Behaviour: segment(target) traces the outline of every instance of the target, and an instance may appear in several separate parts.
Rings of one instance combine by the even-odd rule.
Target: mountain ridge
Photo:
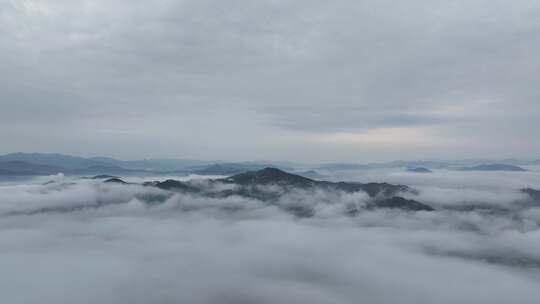
[[[506,171],[523,172],[527,171],[527,170],[518,166],[499,163],[491,163],[489,164],[483,164],[477,165],[470,167],[466,167],[459,169],[462,171]]]
[[[369,196],[369,204],[365,207],[369,209],[384,208],[399,209],[411,211],[430,211],[435,210],[430,206],[411,199],[402,198],[399,194],[406,193],[413,195],[418,194],[416,190],[404,185],[396,185],[385,183],[360,183],[317,181],[298,175],[292,174],[276,168],[268,167],[261,170],[242,173],[234,175],[221,179],[210,180],[209,183],[222,183],[236,186],[229,189],[213,192],[209,192],[202,187],[190,181],[184,182],[170,179],[162,182],[144,182],[144,186],[156,187],[165,190],[220,198],[232,196],[239,196],[269,202],[277,201],[285,194],[298,190],[307,191],[311,193],[316,190],[350,193],[363,192]],[[308,210],[300,210],[298,206],[293,213],[307,215],[313,213]],[[271,188],[278,186],[278,190]]]
[[[366,170],[382,168],[416,168],[421,167],[427,170],[442,168],[453,170],[472,171],[525,171],[517,165],[531,165],[540,164],[540,160],[534,160],[526,161],[514,159],[507,159],[500,162],[494,162],[478,160],[436,160],[414,161],[395,161],[379,163],[370,163],[366,164],[354,163],[298,164],[290,162],[257,161],[235,162],[156,158],[157,159],[127,160],[120,160],[109,157],[91,157],[87,158],[56,153],[32,153],[16,152],[0,156],[0,162],[7,161],[21,161],[38,166],[50,166],[55,167],[61,172],[68,174],[114,174],[125,173],[186,174],[215,175],[227,175],[262,169],[266,167],[277,167],[288,171],[313,170],[333,171]],[[52,170],[43,170],[37,167],[33,170],[13,170],[0,166],[0,175],[42,175],[47,174]],[[315,177],[320,178],[324,176],[316,172],[309,174],[303,174],[309,177]]]

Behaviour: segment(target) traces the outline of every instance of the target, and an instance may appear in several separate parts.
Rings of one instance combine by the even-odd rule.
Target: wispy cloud
[[[382,175],[422,186],[420,198],[436,204],[440,209],[434,212],[407,212],[392,210],[364,211],[353,217],[344,214],[343,207],[351,203],[360,204],[367,198],[362,193],[346,195],[328,192],[307,193],[300,191],[285,195],[276,205],[239,197],[216,199],[185,195],[134,185],[105,184],[90,180],[59,179],[53,184],[4,185],[0,187],[1,213],[0,220],[0,281],[5,288],[1,297],[11,303],[36,303],[47,302],[66,303],[171,302],[198,303],[286,302],[301,303],[355,303],[362,301],[381,303],[416,303],[420,301],[452,303],[514,303],[517,297],[520,303],[536,303],[539,296],[537,274],[540,268],[538,233],[539,208],[530,206],[511,215],[470,210],[466,212],[442,208],[463,202],[463,195],[494,205],[511,204],[517,197],[510,186],[498,183],[500,179],[464,172],[460,177],[440,171],[429,179],[415,178],[419,174],[401,175],[395,172]],[[298,218],[286,211],[287,204],[312,206],[316,211],[312,218]],[[467,190],[459,187],[460,182],[468,185]],[[526,178],[532,183],[538,178],[534,176]]]

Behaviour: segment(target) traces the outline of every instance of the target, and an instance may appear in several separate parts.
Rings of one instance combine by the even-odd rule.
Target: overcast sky
[[[127,159],[150,157],[237,160],[353,161],[362,162],[398,159],[448,158],[540,158],[540,2],[487,0],[445,1],[422,0],[400,1],[239,0],[223,1],[191,0],[182,1],[96,0],[0,0],[0,154],[17,151],[58,152],[87,156],[104,155]]]

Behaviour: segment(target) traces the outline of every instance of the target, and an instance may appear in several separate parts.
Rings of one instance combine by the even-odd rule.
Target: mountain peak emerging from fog
[[[419,194],[415,190],[407,186],[384,183],[360,183],[317,181],[298,175],[292,174],[276,168],[267,167],[261,170],[242,173],[222,179],[210,180],[210,184],[223,183],[235,186],[226,190],[210,191],[206,185],[190,181],[185,182],[174,180],[147,182],[143,183],[144,186],[156,187],[165,190],[206,197],[222,198],[236,196],[259,200],[268,203],[279,201],[285,195],[299,191],[303,192],[308,197],[318,191],[341,194],[350,194],[358,192],[365,192],[369,197],[369,202],[364,208],[370,209],[385,208],[392,208],[413,211],[432,211],[433,208],[425,204],[398,196],[402,194]],[[297,206],[291,209],[286,206],[281,206],[298,216],[306,217],[311,216],[316,212],[310,207]],[[347,212],[352,215],[360,211],[357,206],[351,206]]]
[[[418,173],[434,173],[431,170],[423,167],[416,167],[412,168],[407,168],[408,173],[409,172]]]
[[[259,185],[280,184],[284,184],[292,186],[301,187],[305,187],[313,185],[314,181],[308,178],[299,175],[291,174],[276,168],[268,167],[258,171],[252,171],[238,174],[225,179],[225,181],[243,185]]]

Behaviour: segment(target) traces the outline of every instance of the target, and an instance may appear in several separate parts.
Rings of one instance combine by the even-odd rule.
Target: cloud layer
[[[510,205],[520,199],[511,188],[500,187],[498,195],[486,196],[498,184],[487,174],[460,173],[472,192],[464,194],[450,172],[436,172],[429,186],[421,189],[420,198],[438,206],[435,212],[406,212],[394,210],[364,211],[353,217],[343,214],[343,207],[351,203],[361,204],[366,198],[364,194],[340,195],[322,192],[310,194],[299,192],[283,197],[276,206],[255,200],[236,197],[224,199],[203,198],[134,185],[103,184],[97,181],[56,177],[56,182],[45,185],[38,183],[3,184],[0,188],[0,283],[3,299],[11,303],[96,303],[277,303],[419,303],[536,303],[540,294],[538,290],[540,263],[539,228],[540,208],[531,205],[505,213],[474,210],[462,211],[444,207],[463,204],[462,196],[473,197],[493,206]],[[309,204],[317,210],[312,218],[298,218],[278,206],[285,204]],[[379,174],[409,180],[411,184],[428,183],[418,176],[384,172]],[[530,175],[526,179],[533,184],[537,177]]]
[[[123,158],[174,157],[241,160],[266,159],[325,161],[365,161],[402,158],[435,157],[536,157],[540,147],[529,130],[538,129],[539,107],[537,91],[540,43],[540,5],[535,1],[432,1],[416,0],[397,4],[393,1],[253,1],[237,0],[224,3],[213,1],[121,1],[9,0],[0,2],[0,67],[6,71],[0,82],[2,153],[20,150],[51,151],[85,155],[105,154]],[[45,131],[46,140],[36,140],[36,128]],[[389,149],[397,143],[401,146],[399,153]]]

